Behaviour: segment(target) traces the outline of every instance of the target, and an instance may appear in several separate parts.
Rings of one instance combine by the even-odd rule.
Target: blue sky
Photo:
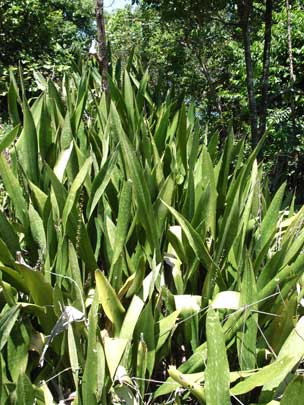
[[[130,4],[131,4],[131,0],[104,0],[104,4],[105,10],[110,11],[120,8],[123,8],[125,5]]]

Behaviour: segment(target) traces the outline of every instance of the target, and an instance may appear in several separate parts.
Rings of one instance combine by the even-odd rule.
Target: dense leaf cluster
[[[279,397],[287,405],[293,397],[301,398],[303,382],[300,372],[304,351],[303,290],[304,207],[295,212],[294,198],[285,196],[285,183],[272,197],[269,193],[262,168],[255,160],[263,142],[245,159],[245,139],[236,140],[231,127],[222,150],[218,132],[207,134],[201,130],[194,105],[175,107],[169,95],[159,106],[149,85],[149,76],[131,65],[123,73],[114,66],[107,95],[101,91],[101,78],[96,68],[83,65],[71,75],[65,75],[60,85],[39,75],[43,92],[29,101],[12,74],[9,92],[9,111],[15,126],[0,142],[0,172],[6,195],[0,210],[0,389],[1,403],[43,404],[73,400],[79,404],[167,403],[173,400],[178,404],[192,403],[229,404],[233,398],[244,403],[275,403]]]

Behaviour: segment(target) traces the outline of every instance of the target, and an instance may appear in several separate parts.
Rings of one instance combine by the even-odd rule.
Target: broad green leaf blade
[[[234,198],[230,205],[228,201],[224,213],[220,226],[218,234],[218,244],[216,252],[216,262],[218,265],[222,257],[223,251],[224,250],[228,252],[233,244],[234,241],[239,231],[239,201],[240,192],[239,188],[234,194]]]
[[[100,340],[100,334],[98,326],[98,295],[96,290],[95,292],[89,315],[89,323],[88,334],[87,353],[83,377],[81,386],[83,403],[86,404],[97,404],[101,393],[102,389],[99,385],[100,380],[105,380],[105,363],[103,350]]]
[[[141,396],[143,399],[145,392],[145,378],[146,374],[147,366],[148,348],[141,334],[140,340],[138,346],[137,353],[136,372],[136,376],[138,380],[137,382]]]
[[[2,180],[4,184],[5,188],[13,203],[16,211],[16,215],[19,220],[26,226],[28,223],[28,217],[26,213],[27,208],[27,204],[24,198],[22,188],[19,183],[8,163],[3,155],[4,154],[0,154],[0,171]]]
[[[24,123],[22,132],[16,146],[17,148],[20,161],[27,176],[33,183],[38,184],[39,175],[38,162],[38,145],[36,128],[34,122],[33,117],[26,100],[24,100],[23,105]]]
[[[110,158],[101,169],[97,176],[95,178],[92,185],[91,195],[90,195],[87,208],[87,214],[88,218],[90,218],[94,210],[101,198],[108,184],[111,179],[112,173],[115,167],[117,159],[118,153],[119,152],[115,151]]]
[[[0,138],[0,153],[11,145],[12,143],[19,134],[20,130],[20,125],[17,125],[7,134],[3,137]]]
[[[156,336],[157,338],[156,351],[160,350],[169,336],[173,334],[180,311],[178,310],[171,313],[171,314],[164,318],[159,321],[155,326]]]
[[[122,325],[119,336],[122,339],[128,339],[130,342],[132,339],[134,330],[137,322],[144,306],[144,302],[137,296],[135,295],[132,299]]]
[[[169,126],[170,109],[165,107],[161,111],[158,121],[156,125],[154,136],[152,139],[153,143],[154,141],[157,148],[157,152],[161,155],[166,145],[166,138],[168,131]]]
[[[304,257],[303,253],[296,258],[296,260],[292,264],[284,267],[283,269],[276,273],[275,277],[273,277],[263,288],[263,284],[258,290],[258,299],[264,299],[268,296],[273,293],[273,291],[277,289],[278,285],[278,280],[280,280],[280,284],[282,283],[286,283],[289,278],[295,281],[294,285],[303,273]],[[258,281],[258,287],[259,287],[259,279]]]
[[[49,79],[47,83],[48,85],[48,92],[50,100],[53,101],[54,104],[58,110],[59,114],[60,113],[62,117],[64,112],[64,107],[63,102],[55,84],[54,81],[53,81]]]
[[[63,178],[64,174],[66,168],[72,152],[73,148],[73,142],[71,142],[71,143],[67,149],[63,150],[60,154],[54,167],[54,172],[56,176],[60,182],[63,182]]]
[[[44,95],[42,102],[41,110],[40,115],[38,118],[38,142],[39,150],[41,158],[45,161],[45,160],[49,161],[50,154],[49,156],[50,147],[52,144],[52,134],[54,130],[52,127],[52,123],[49,112],[47,108],[46,95]]]
[[[30,340],[30,336],[27,330],[25,321],[12,330],[9,337],[7,347],[8,365],[13,381],[17,381],[19,376],[25,374],[28,360],[29,348]]]
[[[298,375],[289,383],[286,389],[280,402],[280,405],[301,405],[303,404],[304,392],[304,379],[303,375]]]
[[[172,205],[172,202],[175,190],[175,184],[173,178],[170,174],[164,182],[159,192],[159,194],[154,204],[153,208],[154,208],[155,215],[156,219],[157,217],[159,230],[161,231],[163,230],[165,226],[165,222],[168,215],[168,209],[164,205],[162,202],[163,200],[167,205]]]
[[[38,212],[41,218],[43,218],[44,212],[45,207],[48,200],[48,195],[45,193],[38,187],[31,182],[29,182],[29,186],[32,193],[31,197],[32,199],[33,205]]]
[[[287,300],[282,301],[278,308],[279,309],[275,311],[278,316],[275,316],[266,332],[266,336],[269,342],[275,353],[278,353],[281,348],[294,328],[294,321],[293,317],[296,312],[296,309],[298,304],[296,295],[292,294]]]
[[[82,80],[78,89],[82,91],[78,91],[78,96],[77,105],[75,110],[71,118],[74,127],[75,133],[77,133],[81,124],[81,120],[84,110],[86,103],[87,98],[88,96],[88,92],[89,74],[84,73],[86,74],[86,76],[82,78]]]
[[[116,231],[115,239],[115,243],[112,261],[112,267],[116,263],[125,246],[126,239],[129,228],[129,224],[131,217],[132,188],[132,185],[130,181],[124,183],[120,197]]]
[[[256,365],[256,357],[258,314],[256,311],[258,310],[258,305],[254,303],[257,302],[257,294],[256,281],[250,257],[247,257],[245,262],[243,278],[241,288],[240,305],[245,307],[246,316],[244,320],[244,326],[237,334],[238,350],[239,362],[241,370],[255,369]]]
[[[6,245],[12,255],[15,256],[16,252],[20,250],[20,248],[18,236],[7,217],[0,209],[0,237]]]
[[[291,356],[285,356],[280,359],[275,360],[272,364],[264,367],[257,372],[253,375],[249,377],[245,380],[239,383],[231,389],[231,394],[235,395],[239,395],[244,394],[251,391],[257,387],[264,385],[268,382],[270,383],[275,380],[284,373],[285,375],[292,370],[294,363],[294,358]]]
[[[70,324],[69,323],[68,330],[68,348],[70,363],[73,373],[73,377],[76,389],[78,388],[79,379],[78,376],[79,371],[78,371],[80,368],[79,364],[77,351],[77,347],[74,334],[72,325]]]
[[[45,166],[47,175],[51,183],[52,188],[51,193],[51,200],[53,203],[52,196],[55,196],[56,200],[54,199],[57,203],[59,211],[59,214],[62,214],[64,207],[67,193],[65,189],[61,183],[59,178],[55,175],[54,171],[46,164]]]
[[[0,239],[0,261],[5,265],[14,268],[14,258],[11,253],[8,249],[5,243]]]
[[[35,402],[34,398],[34,390],[30,380],[25,373],[24,375],[19,375],[19,377],[17,383],[16,392],[17,394],[16,405],[32,404]]]
[[[104,311],[106,315],[113,324],[115,329],[115,333],[119,334],[122,324],[125,311],[115,291],[105,276],[104,273],[99,270],[95,271],[96,286],[97,288],[99,301],[102,306]]]
[[[278,387],[281,382],[285,379],[289,371],[294,367],[300,362],[304,355],[304,315],[298,321],[295,327],[286,340],[281,349],[278,355],[277,362],[278,362],[287,357],[292,359],[290,369],[282,367],[281,372],[277,374],[274,379],[266,381],[262,391],[270,391],[274,388]]]
[[[0,273],[0,295],[10,307],[12,307],[17,304],[17,291],[11,284],[6,282],[2,280],[3,276],[4,275]]]
[[[264,217],[260,228],[258,232],[259,232],[260,236],[258,240],[257,255],[262,252],[265,247],[269,242],[271,238],[275,233],[278,220],[279,212],[282,202],[286,186],[285,182],[279,189],[276,193]]]
[[[206,323],[207,347],[208,354],[207,361],[207,365],[205,375],[205,383],[206,403],[209,405],[231,405],[230,396],[229,392],[230,384],[229,367],[226,350],[224,335],[219,319],[219,315],[209,306]]]
[[[8,100],[8,109],[10,117],[11,120],[14,126],[19,124],[20,120],[18,108],[18,104],[17,102],[21,103],[18,86],[17,85],[15,77],[12,70],[10,70],[10,83],[7,96]]]
[[[42,252],[46,252],[47,248],[47,245],[45,232],[42,219],[38,213],[30,203],[29,208],[29,214],[30,226],[33,237],[36,243],[39,245]]]
[[[71,276],[75,283],[74,282],[75,290],[75,294],[77,298],[76,301],[78,304],[78,309],[82,309],[83,313],[84,311],[82,307],[83,305],[83,296],[84,296],[81,271],[79,265],[77,255],[74,247],[72,243],[70,242],[69,241],[68,252],[68,257],[69,265],[71,273]]]
[[[17,305],[7,310],[3,310],[1,314],[0,321],[0,350],[1,352],[4,346],[7,342],[7,340],[16,321],[19,315],[20,309],[20,307],[21,306]]]
[[[26,285],[25,281],[20,273],[14,269],[10,267],[0,265],[0,270],[1,270],[3,274],[3,278],[8,281],[10,285],[14,288],[23,292],[29,293],[28,289]]]
[[[136,325],[134,336],[135,334],[136,339],[139,343],[142,339],[147,347],[147,371],[150,378],[154,370],[155,356],[155,348],[156,350],[155,343],[156,337],[154,332],[154,328],[149,327],[155,323],[152,311],[152,303],[153,302],[149,301],[144,308]]]
[[[71,186],[71,188],[67,197],[64,208],[62,216],[62,220],[64,229],[66,228],[67,221],[70,213],[74,205],[76,197],[77,192],[84,182],[86,177],[88,174],[90,170],[92,164],[92,160],[90,156],[85,162],[74,180]]]
[[[110,373],[110,376],[112,380],[115,376],[116,370],[119,365],[127,345],[129,339],[113,338],[106,337],[104,341],[105,356]]]
[[[248,230],[251,212],[252,212],[252,204],[257,181],[258,181],[258,165],[256,160],[255,159],[252,169],[250,181],[250,186],[248,194],[246,197],[246,202],[240,220],[239,229],[242,229],[242,237],[241,246],[245,246],[244,245],[246,234]]]
[[[135,116],[134,101],[134,97],[133,90],[128,72],[126,70],[124,73],[124,98],[126,109],[130,123],[130,125],[131,123],[133,128],[135,128]]]
[[[61,136],[61,145],[62,149],[68,149],[73,139],[73,135],[71,125],[71,119],[69,111],[67,111],[64,122],[64,125],[62,129]]]
[[[178,222],[182,228],[182,229],[186,236],[191,247],[200,261],[206,268],[208,271],[211,267],[213,261],[204,242],[200,236],[186,219],[173,208],[168,205],[164,202],[163,203],[168,209]]]
[[[44,278],[44,276],[41,272],[37,271],[25,264],[17,263],[16,261],[15,266],[19,273],[22,275],[35,303],[40,306],[48,305],[52,305],[52,292],[53,290],[51,284],[47,282]]]

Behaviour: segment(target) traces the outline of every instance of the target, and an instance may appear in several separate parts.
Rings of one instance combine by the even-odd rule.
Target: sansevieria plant
[[[168,98],[158,105],[149,89],[149,77],[129,66],[121,76],[118,70],[109,80],[109,96],[101,92],[101,79],[95,67],[83,66],[58,84],[35,73],[42,92],[34,99],[27,99],[22,83],[11,74],[8,96],[12,130],[0,138],[0,174],[5,193],[0,212],[0,380],[0,402],[4,404],[167,404],[206,403],[210,405],[243,404],[301,404],[304,391],[301,363],[304,353],[303,284],[304,208],[295,208],[294,199],[286,194],[284,184],[271,196],[261,166],[256,159],[263,140],[251,154],[245,153],[245,139],[236,140],[231,129],[224,145],[219,145],[219,135],[205,132],[192,105],[178,108]]]

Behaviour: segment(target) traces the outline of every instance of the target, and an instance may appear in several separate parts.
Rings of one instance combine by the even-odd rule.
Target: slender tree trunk
[[[292,40],[292,24],[291,17],[289,0],[286,0],[287,22],[287,32],[288,50],[289,64],[290,86],[291,96],[290,100],[291,104],[291,115],[292,125],[293,135],[295,135],[295,109],[294,88],[295,78],[293,62]]]
[[[99,69],[102,79],[102,85],[105,92],[108,93],[108,78],[107,80],[108,68],[107,48],[106,41],[105,27],[104,14],[104,4],[103,0],[96,0],[95,12],[96,14],[97,33],[98,47],[97,59],[99,64]]]
[[[271,41],[272,20],[273,2],[272,0],[266,0],[265,21],[264,45],[263,58],[263,69],[261,101],[260,102],[260,112],[259,129],[258,133],[259,139],[263,136],[266,128],[266,124],[268,103],[269,76],[270,57]]]
[[[290,87],[290,111],[291,111],[290,115],[292,127],[290,143],[293,147],[293,152],[290,156],[286,156],[286,165],[288,168],[288,161],[290,158],[298,169],[299,166],[299,156],[296,148],[298,141],[296,137],[297,130],[296,127],[296,120],[295,97],[295,83],[296,77],[294,71],[293,53],[292,46],[292,28],[291,5],[292,1],[286,0],[287,24],[287,33],[288,51],[289,65]],[[297,183],[292,177],[291,180],[292,187],[297,187]]]
[[[254,148],[257,144],[259,139],[258,132],[258,118],[256,100],[254,85],[254,76],[252,59],[251,52],[250,32],[249,21],[250,16],[252,8],[252,0],[239,0],[238,3],[239,23],[242,31],[243,43],[245,56],[246,70],[246,79],[248,98],[249,106],[249,110],[251,130],[252,145]]]

